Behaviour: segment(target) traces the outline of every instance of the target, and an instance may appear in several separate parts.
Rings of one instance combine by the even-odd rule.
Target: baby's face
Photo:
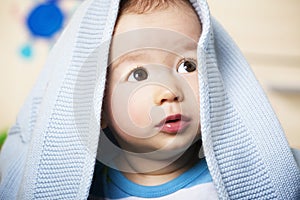
[[[191,8],[176,8],[172,7],[162,11],[153,11],[152,13],[139,15],[135,14],[125,14],[120,17],[114,33],[110,55],[110,65],[104,107],[104,117],[120,145],[124,149],[138,153],[151,152],[159,150],[173,151],[177,150],[181,151],[185,149],[200,136],[198,75],[197,77],[197,42],[201,33],[201,27],[198,18]]]

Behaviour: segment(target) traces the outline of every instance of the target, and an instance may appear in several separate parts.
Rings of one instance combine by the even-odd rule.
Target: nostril
[[[161,99],[161,104],[162,104],[168,100],[166,99]]]
[[[174,99],[169,99],[165,98],[161,99],[160,103],[161,101],[161,105],[162,104],[169,101],[173,101],[178,102],[179,101],[179,97],[175,96],[177,97],[172,98]]]

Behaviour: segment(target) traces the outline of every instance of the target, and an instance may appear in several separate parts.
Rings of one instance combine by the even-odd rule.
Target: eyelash
[[[178,66],[182,63],[186,61],[190,61],[195,63],[196,64],[197,64],[197,60],[193,58],[183,58],[179,61]]]
[[[136,65],[138,66],[132,66],[129,70],[129,74],[130,74],[135,70],[140,69],[138,68],[143,68],[143,66]]]

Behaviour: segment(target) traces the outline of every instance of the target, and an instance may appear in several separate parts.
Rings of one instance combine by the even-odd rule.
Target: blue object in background
[[[32,51],[32,46],[28,44],[27,44],[23,46],[22,46],[20,51],[21,55],[23,58],[27,58],[27,59],[32,57],[33,52]]]
[[[37,37],[50,38],[57,32],[62,28],[64,20],[64,15],[60,8],[55,4],[55,1],[49,1],[49,2],[37,5],[29,14],[26,22],[29,29],[33,36]]]

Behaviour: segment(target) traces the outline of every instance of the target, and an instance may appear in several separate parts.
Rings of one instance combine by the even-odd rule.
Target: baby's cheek
[[[196,73],[194,73],[194,74],[187,77],[184,77],[185,80],[187,84],[183,86],[185,87],[189,87],[187,88],[183,88],[184,92],[185,91],[192,89],[192,93],[188,95],[189,97],[187,98],[195,98],[197,103],[199,104],[200,102],[199,89],[198,82],[198,78]]]
[[[111,117],[110,121],[115,130],[121,134],[128,135],[139,138],[147,138],[152,136],[156,134],[156,129],[153,129],[153,125],[151,117],[151,111],[153,111],[153,87],[146,84],[136,84],[123,83],[119,84],[114,84],[116,85],[113,89],[110,95],[110,99],[108,107],[111,108]]]
[[[132,93],[128,99],[128,114],[132,124],[138,128],[148,128],[152,123],[151,114],[150,116],[153,105],[152,96],[150,91],[152,90],[146,86],[143,88],[141,88]]]

